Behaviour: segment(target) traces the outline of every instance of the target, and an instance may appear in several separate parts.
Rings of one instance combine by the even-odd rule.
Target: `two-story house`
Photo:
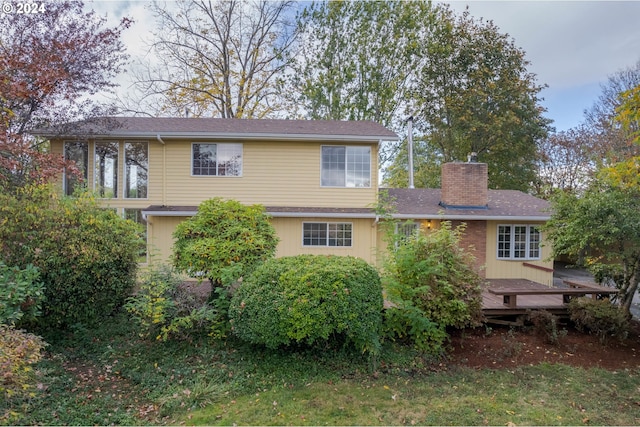
[[[353,255],[375,264],[385,247],[375,208],[378,198],[378,150],[381,142],[398,140],[396,134],[376,123],[351,121],[265,120],[195,118],[149,118],[113,117],[85,121],[39,135],[51,138],[52,150],[76,162],[84,177],[83,183],[100,197],[103,204],[147,226],[148,258],[166,263],[171,254],[173,232],[178,223],[195,214],[200,202],[213,197],[234,199],[243,203],[264,205],[280,238],[276,256],[294,255],[303,253]],[[524,278],[547,284],[552,282],[551,266],[539,227],[549,216],[545,202],[520,192],[488,190],[486,165],[479,163],[451,163],[443,166],[442,189],[385,189],[395,201],[395,218],[409,220],[426,228],[437,227],[442,219],[467,223],[466,246],[476,254],[479,268],[487,278]],[[60,179],[64,193],[71,194],[78,183],[70,175]]]

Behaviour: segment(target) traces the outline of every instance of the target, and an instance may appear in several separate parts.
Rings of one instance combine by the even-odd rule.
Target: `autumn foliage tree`
[[[130,21],[125,17],[116,28],[105,28],[106,18],[98,16],[94,11],[85,12],[82,0],[46,2],[37,14],[3,14],[0,29],[0,185],[7,190],[22,186],[29,182],[42,182],[59,173],[64,165],[63,159],[48,152],[46,143],[30,136],[30,131],[40,127],[63,123],[103,112],[104,108],[90,101],[87,97],[114,87],[113,79],[121,70],[127,58],[120,38],[122,31],[129,27]]]

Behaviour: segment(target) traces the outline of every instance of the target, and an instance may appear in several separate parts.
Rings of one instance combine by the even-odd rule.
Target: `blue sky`
[[[509,34],[514,40],[516,45],[524,50],[531,64],[529,70],[537,75],[538,83],[549,86],[540,94],[544,98],[543,105],[548,110],[546,116],[554,120],[554,125],[559,132],[578,125],[583,119],[583,111],[592,105],[600,93],[600,85],[606,82],[607,78],[618,71],[635,65],[640,59],[640,1],[516,1],[512,0],[492,1],[473,1],[455,0],[446,2],[456,11],[461,12],[468,6],[471,14],[476,17],[491,20],[505,33]],[[135,56],[145,55],[142,39],[150,37],[153,21],[146,6],[151,0],[96,0],[86,4],[102,14],[107,14],[111,22],[115,22],[124,15],[134,18],[135,24],[124,35],[123,39],[131,54]],[[126,88],[126,79],[120,83]]]
[[[554,125],[559,132],[580,124],[583,118],[583,111],[591,107],[601,93],[601,84],[606,83],[608,77],[620,70],[635,66],[640,60],[640,1],[447,1],[455,11],[463,11],[468,5],[471,15],[493,21],[504,33],[509,34],[518,46],[524,50],[531,65],[528,69],[537,75],[539,82],[549,86],[541,94],[544,98],[543,105],[548,109],[547,116],[554,120]]]

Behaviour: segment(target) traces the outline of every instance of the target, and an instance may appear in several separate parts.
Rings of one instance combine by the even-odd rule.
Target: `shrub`
[[[44,287],[45,298],[41,320],[48,326],[58,327],[78,323],[89,323],[97,321],[121,307],[134,286],[139,248],[144,244],[139,226],[133,222],[121,218],[114,211],[101,208],[89,194],[79,194],[72,198],[59,196],[49,187],[28,187],[20,190],[17,196],[0,195],[0,255],[7,264],[24,268],[29,262],[39,269]]]
[[[298,343],[313,345],[327,343],[338,337],[344,337],[361,350],[376,354],[379,349],[379,331],[381,324],[381,312],[383,304],[381,283],[377,270],[362,260],[352,257],[301,255],[268,260],[240,285],[232,299],[229,313],[234,334],[249,342],[273,348]]]
[[[151,336],[158,340],[166,341],[170,339],[189,340],[200,334],[209,333],[218,336],[224,335],[227,328],[226,312],[222,313],[207,303],[206,298],[200,297],[193,292],[183,286],[183,279],[167,267],[153,268],[144,274],[140,283],[140,287],[136,294],[128,299],[125,308],[138,323],[141,329],[140,335],[145,338]]]
[[[417,349],[434,354],[442,353],[444,343],[448,337],[447,328],[451,326],[459,328],[479,324],[482,317],[481,306],[481,288],[482,278],[473,270],[473,257],[459,246],[464,227],[452,229],[450,222],[442,222],[441,226],[435,230],[418,234],[400,241],[387,260],[383,279],[390,306],[385,313],[385,335],[391,338],[409,339]]]
[[[0,394],[8,401],[11,399],[32,395],[32,390],[34,379],[34,373],[31,366],[42,358],[42,350],[46,344],[41,338],[35,335],[16,329],[12,326],[4,325],[0,325]]]
[[[220,198],[214,198],[201,203],[195,216],[179,224],[174,233],[175,242],[173,250],[173,264],[179,271],[192,275],[201,274],[210,280],[214,289],[221,286],[228,286],[242,277],[246,276],[262,262],[274,256],[278,240],[264,207],[258,205],[246,206],[234,200],[224,200]]]
[[[534,310],[529,313],[528,320],[532,323],[534,331],[536,334],[544,338],[549,343],[555,345],[559,344],[561,337],[566,336],[566,329],[558,330],[558,317],[545,310]]]
[[[23,269],[16,267],[8,267],[0,261],[0,324],[9,324],[13,325],[20,322],[27,322],[34,321],[40,313],[41,307],[44,297],[44,286],[39,280],[40,275],[37,268],[29,264]]]
[[[626,313],[607,299],[600,300],[591,298],[582,297],[573,299],[569,304],[569,308],[570,318],[579,330],[586,331],[597,336],[601,344],[606,344],[609,338],[616,338],[621,341],[625,339],[628,335],[629,329],[629,319]]]

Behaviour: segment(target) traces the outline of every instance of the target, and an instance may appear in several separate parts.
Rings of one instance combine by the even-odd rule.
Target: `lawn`
[[[148,425],[152,424],[237,425],[498,425],[517,424],[546,425],[640,425],[640,371],[636,368],[609,370],[546,363],[505,367],[501,369],[472,368],[448,359],[431,360],[403,346],[386,343],[379,359],[375,362],[346,348],[267,350],[242,344],[232,339],[215,343],[206,337],[190,343],[144,341],[139,338],[131,322],[122,314],[92,329],[79,328],[65,333],[44,334],[49,345],[47,358],[37,365],[37,380],[34,396],[22,402],[0,402],[0,415],[4,424],[43,425]]]

